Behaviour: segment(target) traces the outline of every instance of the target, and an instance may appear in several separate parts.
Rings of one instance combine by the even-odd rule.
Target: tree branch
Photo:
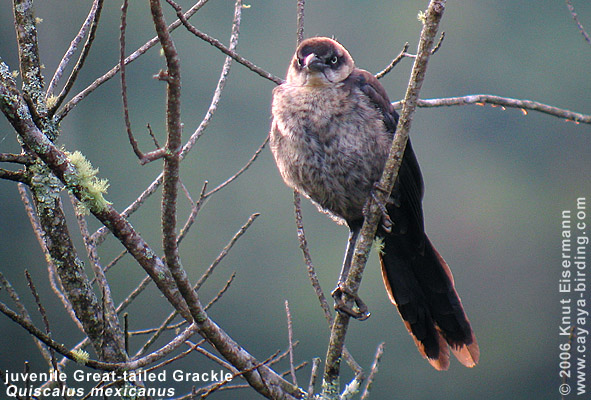
[[[426,13],[418,49],[404,101],[402,110],[388,159],[382,176],[378,185],[385,190],[376,193],[378,198],[376,203],[370,196],[369,211],[365,219],[355,248],[350,271],[345,286],[348,290],[343,292],[356,294],[359,287],[364,269],[375,235],[381,213],[377,201],[385,204],[388,196],[391,192],[400,167],[418,97],[426,72],[428,61],[432,51],[439,24],[445,8],[445,0],[431,0]],[[345,337],[349,322],[350,316],[343,313],[337,313],[332,328],[324,371],[322,399],[336,399],[339,394],[339,385],[340,363]]]
[[[458,97],[441,98],[431,99],[419,99],[416,106],[425,108],[434,107],[465,105],[479,105],[490,104],[498,106],[514,108],[520,109],[526,115],[528,110],[536,111],[561,118],[578,123],[591,124],[591,115],[587,114],[583,114],[530,100],[517,99],[487,94],[475,94]],[[401,109],[402,101],[392,103],[395,108]]]

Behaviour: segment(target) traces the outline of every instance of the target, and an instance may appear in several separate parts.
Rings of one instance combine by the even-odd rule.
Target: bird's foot
[[[366,304],[361,299],[358,295],[352,293],[342,285],[340,285],[335,288],[331,294],[335,302],[334,308],[339,312],[346,314],[361,321],[368,319],[371,315]],[[349,299],[345,300],[345,294],[346,294]],[[355,305],[353,307],[353,301]]]
[[[386,206],[377,196],[375,191],[378,190],[384,193],[386,193],[389,197],[390,193],[386,189],[380,186],[378,182],[375,182],[373,188],[370,193],[372,197],[378,206],[382,214],[381,225],[382,229],[387,233],[391,233],[394,224],[389,215]],[[367,203],[363,210],[364,217],[368,214]]]

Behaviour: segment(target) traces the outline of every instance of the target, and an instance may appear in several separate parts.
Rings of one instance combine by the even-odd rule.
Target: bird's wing
[[[409,140],[407,144],[396,184],[392,195],[394,204],[389,207],[391,213],[401,215],[399,222],[399,228],[416,237],[421,251],[424,245],[423,237],[424,231],[424,225],[422,208],[423,186],[423,181],[419,165]],[[394,109],[384,88],[376,77],[367,71],[359,69],[355,69],[346,81],[346,84],[359,88],[363,94],[367,96],[369,100],[382,114],[384,123],[388,131],[394,135],[398,121],[398,114]],[[397,215],[391,215],[395,222]]]

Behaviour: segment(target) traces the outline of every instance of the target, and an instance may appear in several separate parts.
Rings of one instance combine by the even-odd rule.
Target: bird
[[[281,176],[286,184],[311,200],[319,210],[349,228],[349,239],[339,280],[333,295],[336,310],[363,320],[369,316],[365,303],[356,297],[357,310],[340,300],[351,262],[354,246],[364,220],[366,201],[380,188],[376,185],[382,174],[396,129],[398,117],[383,86],[370,72],[356,67],[354,60],[343,45],[329,37],[312,37],[300,42],[290,63],[285,81],[273,89],[271,112],[270,148]],[[450,349],[463,366],[472,367],[478,363],[480,351],[473,331],[455,287],[450,268],[425,234],[422,200],[424,191],[423,179],[410,139],[406,146],[398,176],[387,203],[382,206],[384,212],[375,237],[382,242],[379,256],[383,281],[390,300],[394,304],[421,354],[436,370],[447,370],[450,363]]]

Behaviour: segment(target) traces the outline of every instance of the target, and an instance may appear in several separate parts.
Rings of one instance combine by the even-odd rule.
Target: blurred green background
[[[436,372],[421,358],[384,291],[375,254],[369,260],[360,294],[373,312],[368,322],[352,322],[346,344],[360,364],[369,369],[377,345],[385,340],[386,349],[374,387],[373,399],[559,399],[559,334],[560,211],[575,208],[575,198],[591,194],[591,129],[555,117],[512,109],[470,106],[417,110],[411,134],[427,187],[424,205],[427,233],[453,270],[456,284],[482,349],[479,366],[467,370],[454,360],[447,372]],[[212,318],[259,360],[288,345],[284,301],[290,301],[295,339],[301,341],[294,356],[297,362],[325,356],[329,331],[309,282],[296,237],[291,190],[283,185],[267,148],[243,177],[209,200],[182,246],[182,261],[194,282],[253,212],[262,214],[199,293],[205,301],[214,296],[234,270],[238,275],[229,292],[210,311]],[[591,110],[591,45],[583,40],[563,1],[504,1],[488,2],[448,2],[441,28],[447,34],[441,50],[431,59],[421,97],[426,98],[482,93],[534,100],[588,114]],[[211,189],[243,166],[266,137],[269,127],[272,83],[235,63],[215,118],[182,166],[182,181],[196,199],[205,179]],[[63,122],[59,142],[69,150],[80,149],[110,183],[108,199],[121,211],[159,174],[161,162],[140,167],[128,143],[122,117],[118,77],[106,83],[76,107]],[[360,67],[377,73],[409,42],[414,53],[421,27],[416,17],[427,1],[323,1],[306,4],[305,36],[333,36],[346,46]],[[82,338],[47,285],[46,268],[14,183],[0,180],[0,270],[14,284],[32,314],[37,315],[22,272],[28,268],[40,290],[57,341],[72,346]],[[283,77],[295,46],[295,1],[253,1],[243,10],[239,53],[274,74]],[[184,137],[189,138],[207,111],[224,57],[218,50],[180,29],[174,35],[182,63]],[[144,127],[148,122],[163,143],[165,84],[151,78],[166,64],[155,47],[127,68],[132,126],[143,150],[153,148]],[[40,49],[47,83],[86,15],[91,2],[46,0],[36,2]],[[326,294],[336,283],[348,230],[334,224],[304,200],[304,219],[312,257]],[[119,1],[106,1],[95,45],[71,94],[77,93],[118,62]],[[37,372],[45,368],[29,336],[8,318],[0,317],[0,370],[19,370],[26,359]],[[233,1],[211,1],[191,21],[200,29],[227,44],[231,28]],[[152,286],[129,309],[133,330],[156,326],[171,309]],[[129,9],[127,39],[128,54],[154,35],[147,2],[133,2]],[[159,251],[159,199],[156,194],[130,220],[153,247]],[[18,68],[11,4],[4,0],[0,5],[0,56],[13,70]],[[109,275],[116,302],[120,302],[145,274],[128,256]],[[413,60],[407,59],[381,81],[394,101],[403,97]],[[19,151],[14,133],[4,118],[0,118],[0,152]],[[170,367],[206,372],[212,365],[196,354]],[[122,248],[112,237],[101,248],[102,263],[107,264]],[[587,2],[574,1],[580,19],[591,30],[591,7]],[[229,392],[214,395],[219,399],[258,398],[253,391]],[[298,373],[299,383],[306,387],[310,366]],[[181,224],[189,213],[188,202],[181,199]],[[71,208],[67,203],[72,232],[77,231]],[[177,395],[191,389],[189,384],[177,385]],[[93,230],[100,226],[91,216],[88,221]],[[76,238],[80,255],[85,254],[80,238]],[[174,14],[167,8],[167,19],[172,22]],[[342,382],[352,378],[347,368]],[[193,3],[179,1],[185,10]]]

